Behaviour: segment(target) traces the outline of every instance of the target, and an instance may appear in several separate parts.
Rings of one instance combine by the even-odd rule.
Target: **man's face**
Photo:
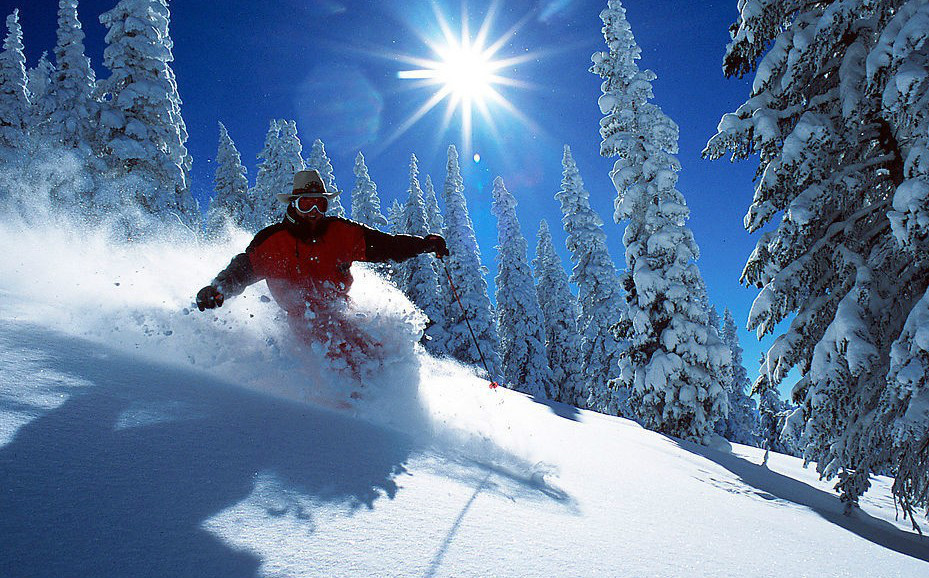
[[[328,200],[323,197],[300,196],[292,201],[297,214],[300,218],[311,222],[322,218],[325,214],[328,208]]]

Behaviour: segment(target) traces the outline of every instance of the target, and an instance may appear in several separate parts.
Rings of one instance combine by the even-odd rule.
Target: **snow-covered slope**
[[[631,422],[539,401],[511,391],[492,390],[468,368],[430,357],[413,345],[421,319],[403,297],[363,271],[355,290],[358,322],[386,344],[385,363],[369,376],[352,409],[333,410],[357,384],[326,368],[320,357],[293,344],[274,304],[263,300],[260,285],[216,312],[190,311],[190,298],[248,239],[213,248],[179,240],[119,247],[88,234],[0,226],[0,557],[1,576],[929,576],[929,540],[910,533],[908,522],[896,521],[887,479],[877,477],[859,512],[848,518],[830,488],[793,458],[774,454],[765,469],[757,449],[734,445],[732,452],[704,448],[649,432]]]

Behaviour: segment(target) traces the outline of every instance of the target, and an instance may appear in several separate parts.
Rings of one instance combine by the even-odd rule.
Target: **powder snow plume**
[[[181,227],[159,237],[135,242],[115,242],[110,228],[79,226],[45,211],[36,211],[28,224],[18,220],[0,224],[0,316],[84,338],[149,360],[192,367],[240,387],[297,402],[334,407],[359,385],[332,367],[321,352],[300,344],[291,334],[284,314],[272,300],[264,283],[260,281],[216,310],[199,312],[192,301],[198,289],[206,284],[252,239],[248,232],[231,231],[222,242],[203,242]],[[364,266],[355,264],[352,294],[352,320],[382,346],[382,355],[367,366],[361,401],[352,401],[351,415],[416,435],[466,454],[469,458],[495,462],[537,462],[540,457],[527,455],[531,446],[509,432],[520,414],[503,405],[522,402],[524,396],[490,390],[474,369],[447,359],[435,359],[418,344],[425,318],[400,291]]]

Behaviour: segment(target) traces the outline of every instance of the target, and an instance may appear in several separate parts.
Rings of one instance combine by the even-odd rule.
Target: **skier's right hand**
[[[449,255],[449,253],[445,239],[439,235],[434,234],[430,234],[423,238],[426,246],[425,252],[433,252],[437,258],[442,258]]]
[[[200,290],[197,294],[196,299],[197,306],[200,311],[204,311],[206,309],[212,309],[217,307],[221,307],[224,301],[224,295],[220,292],[213,285],[208,285]]]

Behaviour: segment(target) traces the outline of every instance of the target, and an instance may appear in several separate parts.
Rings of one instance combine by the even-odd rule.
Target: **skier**
[[[343,358],[350,366],[355,367],[354,354],[366,355],[374,344],[368,343],[344,315],[349,302],[348,292],[352,285],[351,264],[356,261],[369,262],[402,261],[430,251],[440,258],[449,255],[444,238],[435,234],[422,237],[407,235],[391,235],[343,218],[326,216],[329,200],[339,195],[339,191],[328,191],[316,169],[295,173],[292,193],[278,193],[278,200],[289,204],[283,221],[259,231],[244,252],[235,256],[230,263],[211,283],[198,292],[196,302],[200,311],[222,306],[226,299],[241,294],[247,286],[264,279],[278,305],[283,309],[294,332],[306,341],[326,345],[329,358]]]

